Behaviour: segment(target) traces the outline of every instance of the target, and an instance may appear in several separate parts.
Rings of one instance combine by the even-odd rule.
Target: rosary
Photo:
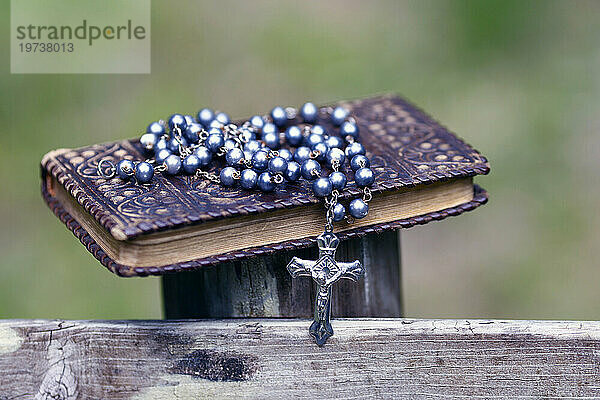
[[[333,222],[364,218],[369,211],[368,203],[372,197],[370,188],[375,180],[364,146],[359,143],[359,130],[356,119],[343,107],[317,107],[312,103],[306,103],[298,110],[291,107],[274,107],[269,115],[252,117],[239,126],[232,123],[228,115],[205,108],[199,111],[196,118],[190,115],[174,114],[167,121],[152,122],[139,140],[148,159],[144,161],[121,160],[115,164],[105,158],[98,163],[98,173],[106,179],[118,178],[140,184],[150,183],[156,173],[193,175],[227,187],[239,186],[245,190],[275,191],[276,185],[304,179],[312,182],[312,190],[315,196],[324,199],[326,211],[326,222],[324,232],[316,238],[320,254],[316,261],[304,260],[294,256],[287,266],[292,277],[311,276],[318,286],[315,302],[314,320],[309,331],[320,347],[334,334],[330,322],[332,284],[342,278],[356,281],[364,275],[364,268],[358,260],[350,263],[335,262],[335,253],[340,241],[333,232]],[[346,162],[354,175],[354,181],[362,191],[362,197],[351,200],[347,208],[337,200],[347,183]],[[226,165],[218,173],[210,171],[214,159],[223,159]],[[328,131],[317,120],[329,118],[338,133]],[[331,171],[328,175],[323,173],[323,165]]]

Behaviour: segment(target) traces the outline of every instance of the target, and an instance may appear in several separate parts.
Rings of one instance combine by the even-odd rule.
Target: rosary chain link
[[[197,177],[208,180],[215,183],[220,183],[220,178],[217,174],[210,172],[201,170],[197,170],[196,175]]]

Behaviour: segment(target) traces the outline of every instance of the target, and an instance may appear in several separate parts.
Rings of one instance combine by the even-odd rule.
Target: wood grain
[[[292,279],[285,267],[294,255],[303,259],[317,260],[319,250],[314,246],[308,249],[291,250],[222,264],[193,271],[163,276],[163,287],[165,316],[170,319],[196,318],[263,317],[294,317],[311,318],[314,312],[315,283],[309,278]],[[402,313],[400,278],[400,231],[388,231],[378,234],[374,233],[363,237],[342,241],[337,251],[337,260],[347,261],[360,260],[366,268],[366,274],[359,282],[341,280],[333,285],[332,300],[332,316],[337,317],[400,317]]]
[[[315,346],[307,332],[308,320],[259,319],[254,320],[188,321],[5,321],[0,324],[0,399],[51,398],[57,399],[252,398],[294,399],[299,398],[455,398],[461,397],[508,398],[538,397],[600,398],[600,322],[374,319],[334,319],[335,334],[322,349]]]

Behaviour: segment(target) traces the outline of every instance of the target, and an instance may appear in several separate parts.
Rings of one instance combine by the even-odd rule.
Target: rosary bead
[[[206,140],[205,146],[206,144],[206,146],[211,152],[216,153],[224,146],[224,138],[222,134],[210,134]]]
[[[344,144],[343,140],[340,137],[336,136],[331,136],[327,138],[325,143],[331,148],[342,148]]]
[[[255,140],[251,140],[244,144],[244,151],[250,152],[252,154],[261,149],[262,145],[259,141]]]
[[[333,210],[333,218],[334,222],[339,222],[343,220],[346,214],[346,210],[344,206],[340,203],[336,203]]]
[[[332,190],[332,184],[330,180],[325,177],[321,177],[313,181],[312,188],[315,195],[315,196],[320,197],[325,197],[331,194]]]
[[[179,128],[182,132],[187,128],[187,123],[184,116],[180,114],[174,114],[169,118],[168,123],[168,125],[171,132],[173,132],[175,128]]]
[[[323,136],[327,135],[327,132],[325,128],[321,125],[317,125],[319,124],[312,126],[311,130],[311,134],[315,134]]]
[[[200,161],[198,157],[194,154],[191,154],[184,159],[182,163],[183,170],[188,174],[192,175],[196,172],[200,165]]]
[[[308,147],[303,146],[298,148],[297,149],[294,154],[294,161],[298,162],[300,164],[309,159],[310,159],[311,151]]]
[[[350,164],[352,171],[356,171],[361,168],[366,168],[370,167],[370,161],[366,156],[359,154],[351,158]]]
[[[164,160],[164,164],[166,167],[166,173],[172,175],[179,173],[182,165],[181,158],[177,155],[173,154],[169,156]]]
[[[306,145],[311,148],[314,148],[315,145],[319,143],[323,143],[325,140],[323,135],[312,133],[307,137],[306,141]]]
[[[280,149],[279,152],[279,156],[281,157],[288,162],[293,160],[293,154],[287,149]]]
[[[269,123],[265,123],[261,131],[262,137],[264,137],[264,135],[272,133],[275,134],[279,133],[278,132],[278,130],[276,126],[272,123],[268,122]]]
[[[279,134],[275,132],[271,132],[263,134],[262,139],[266,146],[273,150],[275,150],[279,148],[280,147]]]
[[[230,118],[227,114],[223,112],[220,112],[215,115],[215,120],[216,120],[221,123],[221,124],[226,125],[230,123]]]
[[[300,115],[305,123],[313,123],[316,121],[318,114],[318,110],[316,106],[312,103],[311,102],[307,102],[301,107],[300,111]]]
[[[215,119],[213,119],[213,120],[209,122],[208,126],[205,127],[208,129],[220,129],[224,126],[223,125],[219,120]]]
[[[168,142],[166,139],[162,138],[160,138],[156,143],[154,147],[154,151],[156,155],[160,150],[167,149],[168,147]]]
[[[162,125],[158,122],[151,122],[153,123],[149,124],[146,130],[146,133],[150,133],[154,134],[158,136],[163,134],[165,133],[165,129],[163,125]]]
[[[142,135],[140,139],[140,144],[142,145],[144,152],[146,155],[150,155],[154,150],[155,145],[157,144],[159,140],[159,136],[156,135],[152,133],[147,133],[143,135]]]
[[[316,159],[321,162],[326,160],[329,150],[328,146],[323,142],[321,142],[316,144],[313,148],[313,150],[319,153]]]
[[[207,130],[208,135],[214,134],[223,135],[223,132],[220,127],[209,127]]]
[[[302,163],[301,169],[301,173],[303,178],[309,180],[313,180],[317,178],[321,173],[321,168],[320,164],[316,161],[312,159],[308,159]]]
[[[156,153],[155,158],[156,164],[159,165],[163,164],[163,163],[167,157],[168,157],[173,154],[167,149],[163,149]]]
[[[259,171],[263,171],[267,169],[269,163],[269,159],[268,154],[266,151],[262,150],[255,152],[252,158],[252,164],[253,168]]]
[[[274,124],[278,126],[278,127],[282,127],[286,124],[287,120],[287,116],[285,111],[282,107],[278,106],[274,108],[273,108],[270,114]]]
[[[203,146],[200,146],[194,151],[194,155],[198,156],[199,164],[202,167],[208,166],[212,160],[212,154],[207,147]]]
[[[259,131],[262,129],[265,123],[262,117],[258,115],[254,115],[256,116],[251,117],[249,121],[250,125]]]
[[[340,167],[344,165],[345,159],[345,155],[343,151],[341,149],[337,148],[333,148],[328,151],[326,155],[326,159],[329,165],[332,165],[334,161],[337,161]]]
[[[358,187],[364,187],[371,186],[374,182],[374,175],[372,170],[368,168],[361,168],[356,171],[354,175],[354,179]]]
[[[194,119],[194,117],[190,115],[184,115],[184,118],[188,127],[189,127],[189,125],[196,122]]]
[[[331,121],[334,125],[339,126],[344,122],[348,115],[348,111],[342,107],[338,105],[333,111],[331,115]]]
[[[189,124],[188,125],[188,126],[184,132],[183,135],[184,137],[189,143],[196,144],[199,142],[199,134],[203,129],[202,125],[201,125],[197,123],[193,122]]]
[[[258,176],[258,175],[254,170],[250,169],[244,169],[241,173],[240,182],[240,186],[245,189],[250,190],[255,188],[257,184]]]
[[[350,202],[350,203],[349,207],[350,213],[354,218],[359,219],[364,218],[368,213],[368,208],[369,210],[368,204],[361,199],[355,199]]]
[[[173,136],[168,142],[168,150],[175,154],[179,154],[179,148],[180,144],[185,147],[189,146],[188,145],[187,140],[186,142],[185,138],[181,137],[177,139]]]
[[[231,167],[227,167],[223,168],[220,173],[220,179],[222,184],[229,187],[234,185],[235,183],[234,175],[236,171],[237,172],[235,168]]]
[[[231,139],[228,139],[224,141],[224,146],[227,152],[235,148],[239,148],[237,143],[235,140]]]
[[[239,136],[242,141],[245,142],[251,141],[256,139],[256,135],[255,132],[247,128],[239,128],[240,132]]]
[[[259,175],[257,182],[258,188],[264,192],[270,192],[274,190],[275,188],[275,183],[273,182],[271,173],[267,172],[264,172]]]
[[[346,147],[345,152],[347,158],[351,160],[354,156],[360,154],[365,156],[366,152],[363,145],[357,142],[353,142]]]
[[[343,123],[342,124],[340,128],[340,136],[344,138],[348,136],[350,136],[354,138],[354,139],[358,139],[359,135],[359,131],[358,127],[355,123],[347,121]]]
[[[286,172],[285,170],[284,176],[287,180],[293,182],[298,180],[301,174],[301,169],[300,165],[296,162],[294,161],[290,161],[289,163],[288,161]]]
[[[115,170],[116,168],[116,173],[119,177],[120,178],[124,180],[129,180],[132,176],[133,175],[135,170],[135,166],[133,162],[125,159],[120,161],[116,164]]]
[[[154,169],[152,165],[146,162],[141,162],[136,165],[135,170],[135,176],[138,182],[143,183],[147,183],[151,181],[154,175]]]
[[[329,175],[329,180],[331,181],[333,189],[340,191],[344,189],[346,185],[347,181],[346,175],[344,173],[337,171],[333,172]]]
[[[285,132],[285,138],[287,142],[290,146],[296,147],[300,145],[302,142],[304,138],[302,132],[302,131],[298,126],[294,125],[288,127]]]
[[[226,153],[226,161],[227,165],[232,166],[236,166],[240,165],[240,161],[244,158],[244,154],[242,150],[238,148],[233,148]]]
[[[277,157],[274,157],[269,160],[268,169],[272,174],[282,174],[287,170],[287,166],[288,162],[280,156],[275,156]]]
[[[205,127],[207,127],[214,118],[214,113],[211,109],[205,108],[204,108],[197,112],[197,121]]]

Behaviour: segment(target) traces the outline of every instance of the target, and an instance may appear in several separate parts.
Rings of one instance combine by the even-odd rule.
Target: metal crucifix
[[[314,337],[318,346],[323,346],[329,337],[333,335],[333,330],[330,323],[331,301],[331,286],[341,278],[357,281],[363,276],[365,272],[364,268],[358,260],[350,263],[335,261],[335,253],[339,244],[339,240],[336,235],[329,231],[326,231],[317,237],[317,241],[319,249],[319,257],[316,261],[300,259],[294,256],[287,266],[287,268],[293,278],[301,276],[311,276],[318,286],[315,302],[314,320],[309,329],[310,334]]]

